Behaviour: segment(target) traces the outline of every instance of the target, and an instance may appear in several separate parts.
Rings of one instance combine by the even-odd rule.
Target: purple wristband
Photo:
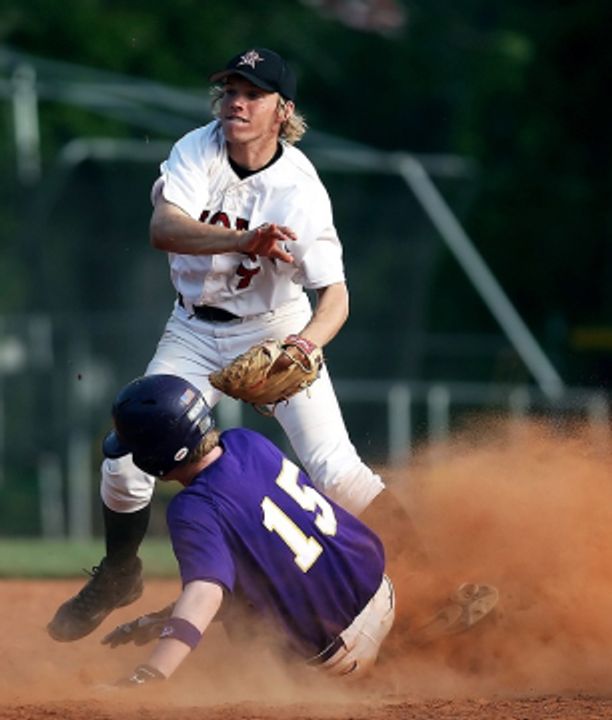
[[[159,636],[160,639],[175,639],[187,645],[193,650],[198,644],[202,636],[202,632],[197,627],[187,620],[179,617],[172,617],[165,624]]]

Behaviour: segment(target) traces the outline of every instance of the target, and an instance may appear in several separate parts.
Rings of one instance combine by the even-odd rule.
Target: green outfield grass
[[[0,539],[0,578],[66,578],[82,576],[84,569],[89,570],[100,561],[104,553],[104,545],[101,539],[89,541],[23,539]],[[144,563],[145,575],[149,577],[178,577],[178,570],[169,540],[165,539],[148,539],[142,545],[140,555]]]

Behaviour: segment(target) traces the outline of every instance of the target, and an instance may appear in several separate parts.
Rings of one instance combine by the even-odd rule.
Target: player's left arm
[[[195,580],[187,584],[175,605],[170,619],[162,630],[159,640],[146,662],[135,669],[131,676],[121,681],[119,685],[140,685],[153,680],[169,678],[197,644],[202,635],[217,613],[223,600],[223,590],[219,584],[201,580]]]
[[[311,319],[299,334],[322,348],[335,337],[347,320],[349,312],[349,296],[346,283],[339,282],[317,290],[317,302]]]
[[[311,318],[305,327],[297,334],[289,335],[284,341],[284,352],[276,359],[271,373],[278,372],[288,369],[295,360],[299,365],[306,359],[309,367],[313,367],[313,360],[323,347],[333,339],[347,320],[349,309],[349,297],[345,282],[338,282],[316,290],[317,294],[317,302]]]

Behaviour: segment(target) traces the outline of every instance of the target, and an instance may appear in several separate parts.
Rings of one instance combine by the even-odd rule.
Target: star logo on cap
[[[238,66],[244,65],[248,65],[254,69],[256,68],[256,63],[265,61],[263,60],[265,59],[261,57],[256,50],[251,50],[241,56]]]

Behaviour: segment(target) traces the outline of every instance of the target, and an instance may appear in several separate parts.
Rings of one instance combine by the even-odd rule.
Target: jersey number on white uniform
[[[254,276],[261,272],[261,267],[258,263],[257,256],[248,254],[248,257],[251,262],[251,267],[246,267],[243,260],[235,271],[240,279],[235,287],[238,289],[243,289],[249,286]],[[210,211],[204,209],[199,218],[200,222],[207,222],[212,225],[220,225],[229,229],[232,227],[229,216],[225,212],[219,211],[215,212],[209,219]],[[235,220],[235,228],[238,230],[249,230],[249,222],[246,218],[237,217]]]
[[[260,504],[263,510],[263,525],[271,532],[276,532],[293,553],[295,562],[303,572],[307,572],[317,559],[324,549],[314,537],[306,535],[267,495]],[[297,466],[285,458],[280,473],[276,479],[276,484],[283,490],[305,511],[316,512],[315,524],[323,534],[332,536],[336,534],[337,528],[337,522],[334,511],[330,503],[313,488],[308,486],[300,486],[298,482],[299,470]]]

